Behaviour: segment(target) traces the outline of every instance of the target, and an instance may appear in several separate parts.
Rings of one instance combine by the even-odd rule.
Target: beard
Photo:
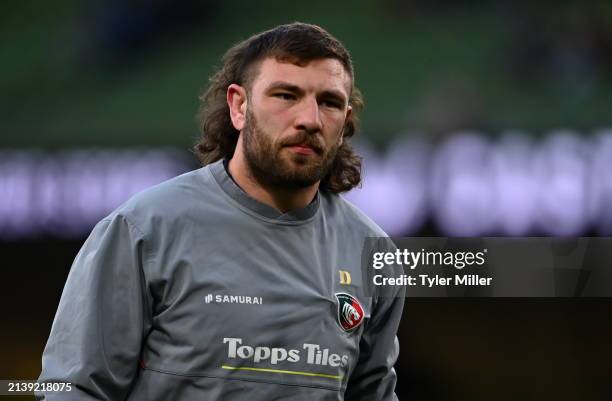
[[[244,144],[244,151],[246,162],[254,179],[261,185],[270,187],[292,189],[299,189],[311,186],[324,178],[330,171],[336,156],[339,145],[336,144],[326,149],[324,142],[319,134],[300,131],[291,136],[275,142],[272,135],[263,131],[258,125],[252,112],[247,110],[245,126],[242,132]],[[295,145],[305,145],[313,149],[314,154],[304,155],[292,152],[283,148]]]

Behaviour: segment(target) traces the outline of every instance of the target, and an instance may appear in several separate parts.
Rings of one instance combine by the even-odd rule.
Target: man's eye
[[[295,98],[296,97],[292,94],[288,93],[277,93],[272,96],[285,100],[294,100]]]
[[[322,107],[323,106],[333,108],[339,109],[343,106],[338,102],[334,101],[325,100],[321,102]]]

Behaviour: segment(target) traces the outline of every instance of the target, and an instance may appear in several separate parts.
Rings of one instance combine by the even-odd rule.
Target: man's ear
[[[247,94],[245,88],[236,84],[232,84],[228,86],[226,97],[233,126],[236,130],[241,131],[244,127],[246,122],[247,102]]]
[[[342,145],[344,136],[344,133],[346,129],[348,121],[350,120],[352,113],[352,107],[348,105],[347,112],[345,119],[345,123],[342,129],[342,130],[338,143],[338,147]]]

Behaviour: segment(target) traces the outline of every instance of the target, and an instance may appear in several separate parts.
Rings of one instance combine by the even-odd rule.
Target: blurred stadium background
[[[367,100],[356,145],[364,157],[364,186],[346,195],[391,234],[441,236],[607,236],[612,234],[612,1],[514,2],[458,1],[312,1],[300,3],[203,0],[91,1],[9,2],[0,14],[0,99],[0,243],[3,313],[0,322],[0,379],[38,377],[41,355],[70,264],[93,225],[133,193],[198,166],[189,148],[198,135],[195,117],[199,94],[226,49],[233,43],[272,26],[297,20],[321,25],[342,40],[354,56],[357,83]],[[400,400],[612,400],[611,301],[595,300],[408,300],[400,334],[402,350],[398,366]]]

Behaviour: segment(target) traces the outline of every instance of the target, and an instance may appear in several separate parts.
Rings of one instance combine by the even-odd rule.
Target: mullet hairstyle
[[[320,188],[335,194],[348,191],[361,183],[361,157],[356,154],[348,141],[356,132],[359,111],[363,108],[363,99],[361,93],[355,86],[352,60],[346,48],[334,37],[319,26],[296,22],[291,24],[282,25],[270,30],[254,35],[230,48],[222,58],[223,65],[210,79],[209,86],[200,96],[200,106],[197,115],[201,136],[193,149],[199,160],[205,165],[233,156],[240,132],[236,130],[231,122],[229,108],[226,99],[226,92],[229,85],[235,83],[248,89],[257,73],[257,67],[262,60],[269,57],[274,57],[281,62],[288,62],[302,66],[311,61],[330,58],[340,61],[351,78],[351,92],[349,98],[349,104],[352,108],[351,116],[347,119],[343,132],[343,143],[338,149],[329,173],[321,180]]]

